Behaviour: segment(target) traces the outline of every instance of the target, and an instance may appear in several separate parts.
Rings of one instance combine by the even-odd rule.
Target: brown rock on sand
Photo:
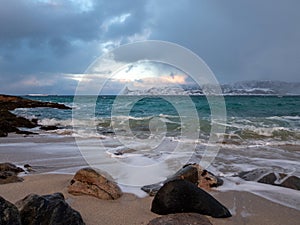
[[[114,182],[113,182],[111,177],[103,172],[98,170],[93,169],[88,167],[89,168],[84,168],[77,171],[75,175],[71,181],[71,183],[68,187],[68,193],[75,195],[90,195],[96,197],[100,199],[109,200],[113,200],[122,196],[122,192],[118,185]]]
[[[22,180],[24,179],[17,176],[19,172],[24,172],[24,170],[22,168],[18,167],[15,165],[11,163],[5,162],[7,163],[0,163],[0,184],[4,184],[18,182],[24,181]]]
[[[156,218],[152,220],[147,224],[149,225],[212,225],[212,224],[208,219],[207,217],[199,214],[193,213],[180,213],[176,214],[171,214]]]

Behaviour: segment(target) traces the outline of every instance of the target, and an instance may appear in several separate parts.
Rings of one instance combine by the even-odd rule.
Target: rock
[[[192,183],[186,180],[178,179],[167,183],[158,191],[153,200],[151,210],[153,212],[162,215],[176,213],[197,213],[207,215],[214,217],[221,218],[230,217],[231,215],[228,209],[206,192]]]
[[[30,131],[19,130],[15,132],[17,133],[15,134],[19,134],[30,135],[36,135],[39,133],[35,133]]]
[[[293,189],[298,190],[300,190],[300,178],[295,176],[290,176],[281,183],[280,186]]]
[[[290,176],[287,174],[283,173],[271,172],[270,170],[266,169],[255,169],[255,170],[243,172],[239,173],[238,176],[247,181],[256,181],[260,183],[268,184],[297,190],[300,190],[300,178],[295,176]]]
[[[212,225],[208,219],[208,218],[202,215],[194,213],[179,213],[177,214],[171,214],[156,218],[152,220],[147,224],[149,225]]]
[[[27,164],[25,164],[24,167],[25,168],[27,172],[34,172],[35,171],[32,167],[31,165]]]
[[[111,177],[107,174],[99,170],[96,170],[92,168],[84,168],[77,171],[75,175],[71,181],[71,183],[68,187],[68,193],[75,195],[90,195],[101,199],[110,200],[116,199],[122,196],[122,192],[118,185],[114,182],[113,182]]]
[[[143,186],[141,189],[146,192],[149,193],[150,196],[154,196],[161,187],[166,183],[173,180],[182,179],[189,181],[195,184],[204,189],[208,190],[212,187],[216,187],[221,185],[223,184],[223,180],[206,170],[201,167],[200,165],[196,164],[187,164],[181,169],[172,176],[166,180],[165,181],[154,184]]]
[[[18,167],[11,163],[7,163],[7,162],[5,163],[0,163],[0,184],[4,184],[18,182],[24,181],[22,180],[24,179],[17,176],[19,172],[24,172],[24,170],[22,168]]]
[[[276,175],[274,173],[270,173],[266,175],[265,175],[256,182],[262,183],[269,184],[275,185],[274,184],[277,179]]]
[[[263,168],[258,168],[260,169],[256,169],[249,171],[240,172],[237,176],[247,181],[257,181],[262,178],[267,174],[271,172],[269,169]]]
[[[6,200],[0,196],[0,224],[3,225],[21,225],[21,220],[19,212],[16,206]]]
[[[65,201],[63,194],[59,193],[53,193],[55,194],[41,196],[33,194],[29,195],[23,199],[17,202],[16,205],[20,211],[21,221],[23,225],[85,225],[80,214],[69,206]]]
[[[17,176],[16,173],[9,171],[0,171],[0,184],[5,184],[18,182],[22,182],[24,179]]]
[[[9,171],[17,173],[21,172],[25,172],[24,171],[22,168],[18,167],[15,165],[11,163],[7,162],[3,163],[0,163],[0,171]]]

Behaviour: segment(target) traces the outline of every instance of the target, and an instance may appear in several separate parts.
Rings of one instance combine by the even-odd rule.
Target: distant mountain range
[[[245,81],[241,82],[237,82],[232,84],[225,84],[221,85],[222,93],[225,95],[287,95],[300,95],[300,82],[296,82],[294,83],[290,82],[276,81]],[[131,90],[127,87],[123,90],[122,94],[125,95],[204,95],[203,89],[206,94],[215,94],[214,87],[213,85],[205,85],[201,88],[195,85],[185,85],[181,86],[153,87],[152,88],[143,90]]]

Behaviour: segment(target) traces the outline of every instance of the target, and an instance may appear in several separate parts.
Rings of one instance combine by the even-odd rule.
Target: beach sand
[[[15,183],[0,185],[0,195],[13,203],[23,198],[30,193],[43,194],[48,194],[57,192],[61,192],[65,195],[66,200],[72,207],[80,212],[84,220],[87,225],[129,225],[146,224],[152,219],[159,216],[150,211],[152,197],[140,198],[132,194],[124,194],[120,199],[107,201],[88,196],[76,196],[70,195],[67,191],[67,187],[73,175],[55,174],[38,174],[26,176],[24,182],[20,183]],[[233,215],[231,218],[219,219],[208,217],[211,222],[215,225],[248,225],[295,225],[299,224],[300,216],[300,211],[274,203],[263,198],[250,193],[244,192],[232,191],[224,192],[212,191],[211,194],[229,209]]]

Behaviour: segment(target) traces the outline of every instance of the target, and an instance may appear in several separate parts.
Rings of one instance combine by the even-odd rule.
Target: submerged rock
[[[149,222],[148,225],[212,225],[208,219],[208,218],[202,215],[194,213],[176,213],[178,214],[173,214],[167,215],[160,217],[154,219]]]
[[[3,225],[21,225],[21,220],[19,212],[16,206],[6,200],[0,196],[0,224]]]
[[[191,182],[199,187],[209,190],[211,187],[215,187],[219,186],[223,184],[223,180],[219,178],[210,172],[202,168],[200,165],[196,164],[187,164],[181,169],[172,176],[164,181],[154,184],[143,186],[141,189],[146,192],[149,193],[150,196],[154,196],[163,185],[164,184],[170,181],[179,179],[183,179]]]
[[[116,199],[122,196],[122,192],[118,185],[114,182],[113,182],[111,177],[107,174],[101,171],[90,168],[84,168],[77,171],[70,184],[68,187],[68,193],[75,195],[90,195],[101,199],[110,200]]]
[[[65,201],[63,194],[59,193],[57,193],[50,195],[45,195],[41,196],[33,194],[29,195],[23,199],[17,202],[16,205],[20,211],[21,221],[23,225],[68,225],[83,225],[85,224],[82,219],[80,213],[71,208]]]
[[[22,168],[18,167],[15,165],[11,163],[5,162],[7,163],[0,163],[0,184],[5,184],[10,183],[19,182],[23,181],[23,178],[18,177],[18,173],[23,172],[25,171]]]
[[[52,125],[50,126],[41,126],[40,129],[46,131],[55,130],[59,129],[59,127]]]
[[[209,194],[194,184],[188,181],[179,179],[167,183],[158,191],[153,200],[151,210],[153,212],[162,215],[176,213],[193,213],[191,212],[207,215],[214,217],[221,218],[230,217],[231,215],[228,209],[219,202]]]

